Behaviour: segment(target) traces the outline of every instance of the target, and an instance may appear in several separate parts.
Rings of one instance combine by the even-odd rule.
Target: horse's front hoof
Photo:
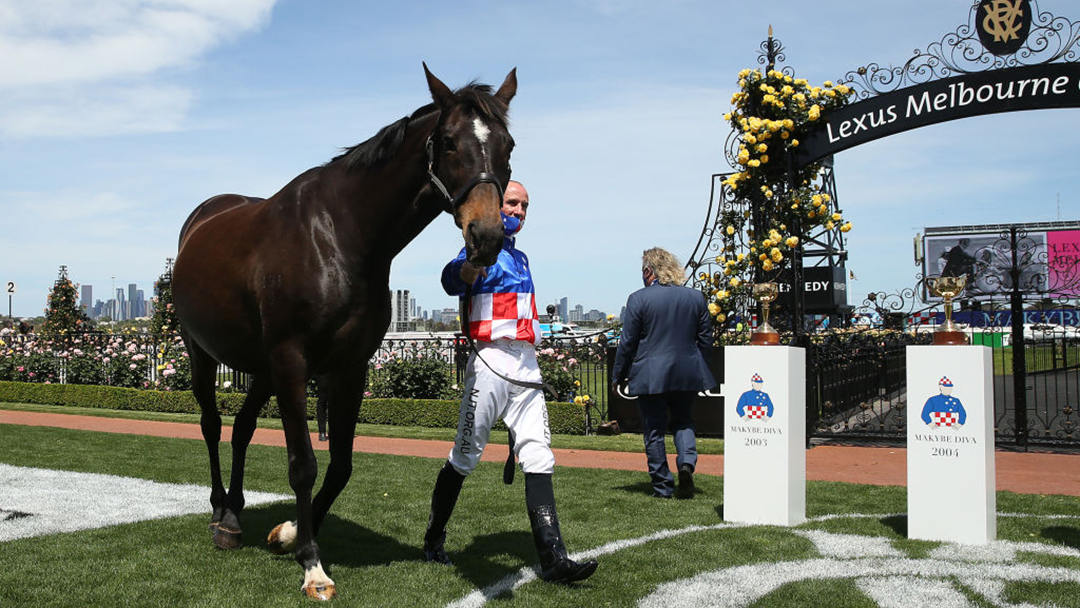
[[[242,534],[240,530],[232,530],[220,525],[213,529],[213,540],[214,544],[218,549],[227,550],[239,549],[243,546],[242,541]]]
[[[329,577],[319,562],[317,562],[305,571],[304,581],[302,585],[302,589],[309,599],[324,601],[332,600],[336,595],[336,588],[334,582]]]
[[[303,588],[308,598],[315,600],[326,601],[333,599],[336,595],[336,588],[334,584],[330,584],[326,585],[314,585]]]
[[[289,553],[295,550],[297,531],[294,522],[284,522],[273,529],[268,536],[267,541],[269,550],[274,554],[281,555]]]

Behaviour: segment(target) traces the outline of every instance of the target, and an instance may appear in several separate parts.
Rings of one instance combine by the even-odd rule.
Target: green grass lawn
[[[690,501],[656,501],[642,472],[557,468],[554,484],[564,533],[570,552],[593,551],[602,565],[592,578],[572,588],[533,581],[488,601],[488,605],[536,607],[694,605],[654,603],[658,589],[701,590],[708,598],[729,597],[740,586],[708,582],[732,574],[761,576],[792,562],[810,567],[824,563],[822,549],[812,540],[824,534],[838,543],[881,539],[904,559],[958,568],[965,559],[936,557],[945,545],[905,539],[905,489],[810,481],[807,494],[809,522],[798,527],[728,526],[722,520],[722,478],[699,476],[698,494]],[[337,606],[447,606],[516,574],[537,562],[526,517],[521,476],[513,487],[501,484],[501,464],[484,462],[467,481],[448,531],[447,550],[457,566],[450,568],[423,563],[419,547],[427,517],[431,489],[441,463],[430,459],[355,453],[353,479],[337,501],[320,535],[323,559],[338,587]],[[290,558],[270,555],[263,540],[271,527],[293,515],[291,501],[251,507],[243,515],[245,548],[228,553],[213,548],[206,528],[208,513],[0,543],[0,607],[71,607],[76,606],[269,608],[313,605],[300,595],[301,568]],[[0,463],[138,477],[166,482],[208,484],[203,442],[0,424]],[[998,512],[1024,515],[999,517],[998,537],[1025,546],[1008,560],[982,569],[1025,567],[1062,575],[1054,584],[1038,577],[1003,583],[1004,601],[1080,608],[1080,498],[998,493]],[[758,607],[876,606],[861,584],[872,579],[831,575],[827,566],[819,574],[767,589],[754,603],[726,603]],[[252,445],[248,460],[247,489],[288,493],[285,449]],[[970,606],[993,606],[963,580],[947,574],[927,581],[943,584],[971,599]],[[840,557],[838,568],[852,568],[868,558]],[[915,585],[920,578],[899,578],[900,584]],[[694,576],[698,587],[685,583]]]
[[[1055,346],[1045,345],[1029,346],[1025,348],[1025,368],[1028,373],[1039,372],[1063,369],[1070,367],[1075,368],[1080,362],[1080,349],[1070,342],[1065,350],[1060,343]],[[993,348],[992,355],[995,375],[1009,375],[1013,373],[1013,346]]]

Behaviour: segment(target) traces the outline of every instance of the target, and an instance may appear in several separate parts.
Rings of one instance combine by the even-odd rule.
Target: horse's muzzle
[[[504,236],[501,221],[493,226],[487,225],[478,220],[473,220],[468,223],[465,230],[465,237],[467,258],[470,263],[478,267],[487,267],[495,264],[502,246]]]

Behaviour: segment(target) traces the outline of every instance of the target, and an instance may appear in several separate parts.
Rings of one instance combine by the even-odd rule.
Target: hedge
[[[49,384],[0,381],[0,402],[5,402],[135,411],[199,414],[200,410],[191,391],[161,391],[112,387],[96,385]],[[459,409],[459,401],[383,398],[366,398],[361,406],[360,423],[445,428],[456,428]],[[551,433],[581,435],[585,432],[585,411],[582,406],[570,403],[547,403]],[[234,416],[240,409],[246,395],[242,393],[217,393],[219,411],[224,415]],[[279,418],[275,399],[272,397],[260,412],[260,417]],[[309,398],[307,406],[308,419],[315,419],[316,398]],[[506,429],[501,422],[495,427]]]

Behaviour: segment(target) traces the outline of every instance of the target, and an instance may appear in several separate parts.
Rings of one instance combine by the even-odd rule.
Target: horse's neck
[[[421,134],[418,143],[406,140],[398,152],[399,158],[383,163],[378,167],[352,175],[345,174],[348,185],[340,191],[346,194],[341,202],[351,218],[353,234],[359,237],[352,239],[352,245],[363,259],[380,259],[387,264],[426,228],[441,212],[434,190],[430,188],[423,148],[426,134]],[[416,139],[415,134],[408,139]]]

